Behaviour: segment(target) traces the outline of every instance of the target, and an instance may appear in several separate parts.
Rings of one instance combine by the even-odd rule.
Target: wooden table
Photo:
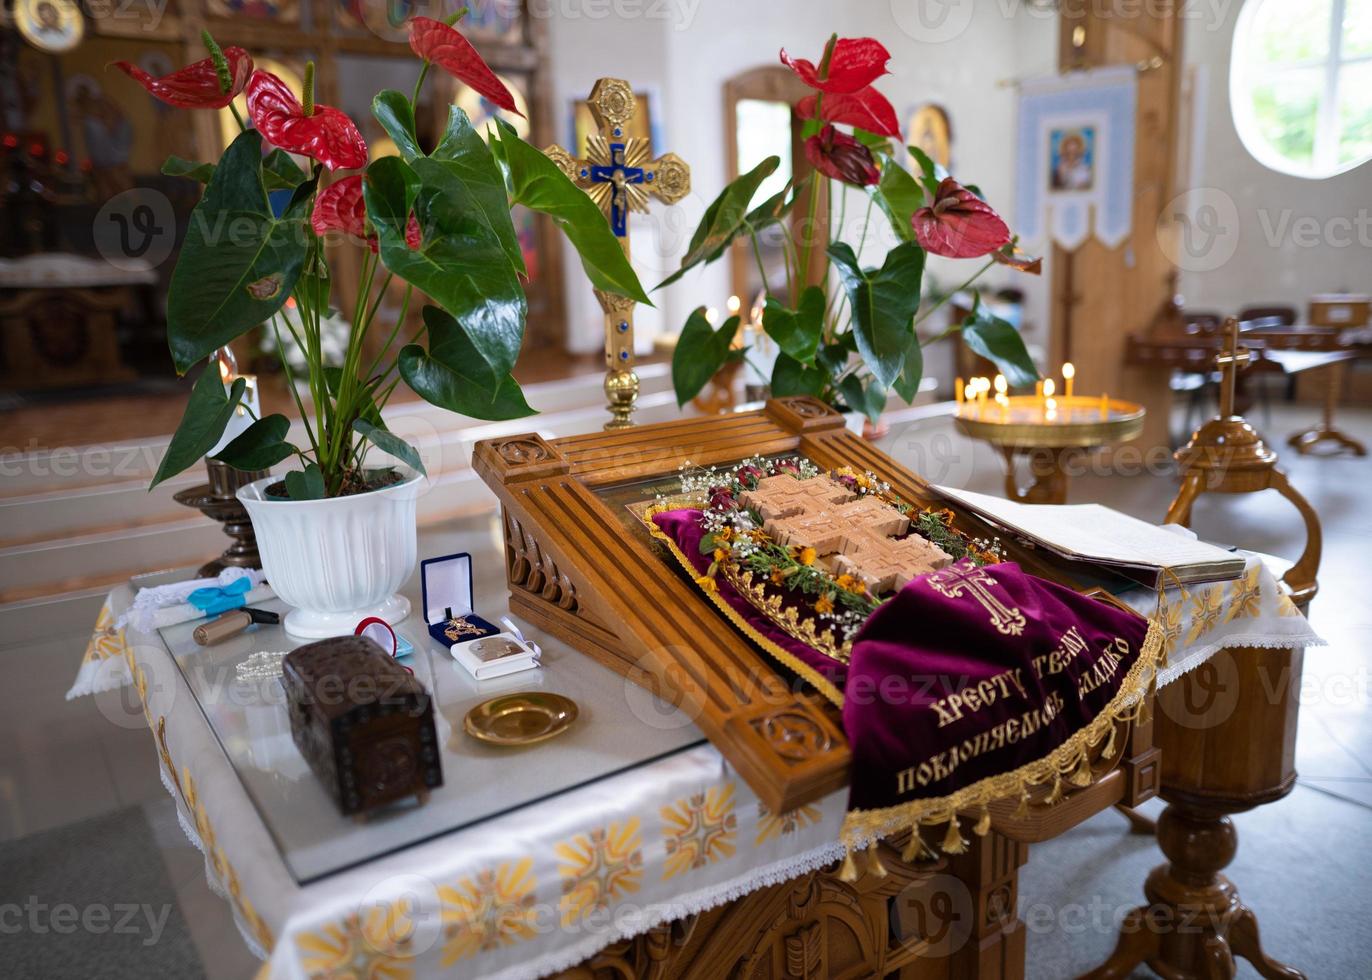
[[[1367,451],[1363,444],[1335,427],[1334,416],[1349,363],[1358,360],[1361,355],[1353,350],[1328,351],[1268,350],[1267,359],[1279,366],[1286,375],[1293,376],[1309,371],[1324,371],[1326,376],[1321,423],[1291,435],[1287,443],[1302,454],[1307,454],[1322,442],[1333,442],[1339,447],[1336,452],[1347,450],[1358,456],[1365,456]]]

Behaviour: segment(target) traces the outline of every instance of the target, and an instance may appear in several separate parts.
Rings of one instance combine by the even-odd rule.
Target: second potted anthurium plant
[[[892,389],[908,403],[917,395],[923,373],[923,347],[959,330],[969,348],[995,362],[1012,386],[1032,384],[1038,374],[1016,329],[983,307],[975,290],[970,315],[923,340],[916,329],[948,299],[922,305],[922,285],[927,255],[984,260],[950,296],[971,287],[995,263],[1037,274],[1040,264],[1019,251],[1010,230],[973,185],[965,186],[941,171],[917,146],[907,148],[918,169],[913,174],[899,164],[901,136],[893,106],[872,84],[886,72],[890,54],[875,38],[830,37],[818,64],[781,52],[781,60],[812,91],[793,108],[804,124],[804,152],[816,173],[750,209],[753,194],[781,162],[773,155],[729,184],[705,212],[678,271],[660,285],[675,281],[693,267],[719,259],[735,240],[750,241],[765,284],[758,237],[765,230],[780,235],[786,260],[786,292],[767,292],[761,327],[779,349],[770,380],[773,396],[810,394],[843,411],[861,413],[876,422]],[[693,398],[725,363],[748,353],[735,345],[741,318],[733,315],[715,330],[702,307],[691,314],[682,331],[673,360],[674,387],[680,404]],[[863,267],[859,260],[872,221],[864,220],[856,243],[843,241],[844,220],[832,221],[833,200],[847,201],[846,188],[860,188],[868,194],[867,219],[877,208],[893,232],[895,242],[878,268]],[[799,204],[807,208],[801,229],[815,228],[822,181],[829,181],[829,238],[824,241],[796,240],[787,219]],[[837,282],[807,283],[812,250],[824,247]]]
[[[307,445],[288,442],[290,421],[283,413],[259,417],[214,457],[239,470],[263,470],[294,457],[299,468],[246,486],[238,493],[252,517],[267,577],[280,597],[294,607],[286,626],[299,636],[327,636],[350,631],[365,614],[402,619],[409,605],[394,593],[412,571],[416,560],[415,500],[424,469],[417,450],[388,430],[380,411],[401,382],[434,405],[480,419],[508,419],[533,414],[511,372],[521,347],[527,310],[524,260],[510,213],[515,204],[553,215],[597,289],[649,301],[601,211],[548,160],[502,120],[484,137],[455,105],[435,146],[421,146],[414,114],[426,76],[435,65],[508,111],[516,111],[512,95],[453,24],[462,14],[443,22],[417,16],[410,23],[410,46],[420,60],[413,92],[380,91],[371,110],[399,151],[375,157],[348,115],[315,100],[313,66],[308,64],[300,94],[272,73],[254,69],[250,54],[202,35],[210,56],[159,79],[126,62],[116,65],[156,98],[178,108],[233,109],[241,131],[214,165],[170,159],[163,171],[205,181],[171,279],[167,308],[169,346],[177,372],[184,374],[235,339],[265,323],[276,333],[278,351],[288,335],[305,357],[304,394],[291,385]],[[152,485],[193,465],[219,442],[244,393],[242,378],[226,388],[213,364],[199,378]],[[342,366],[325,366],[319,330],[338,291],[331,276],[328,244],[341,237],[365,244]],[[404,283],[399,316],[389,323],[377,316],[394,279]],[[415,291],[429,299],[416,329],[405,324]],[[367,466],[368,447],[376,447],[402,464]],[[232,103],[246,92],[247,120]]]

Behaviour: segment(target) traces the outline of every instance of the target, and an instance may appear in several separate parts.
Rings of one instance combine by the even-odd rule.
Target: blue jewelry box
[[[445,648],[499,633],[501,629],[475,614],[473,607],[472,560],[469,553],[460,553],[421,561],[422,598],[426,625],[432,638]]]

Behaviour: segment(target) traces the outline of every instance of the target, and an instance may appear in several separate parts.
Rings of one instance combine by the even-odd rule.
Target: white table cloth
[[[163,777],[188,836],[204,852],[210,885],[228,900],[245,939],[276,979],[350,974],[357,977],[404,978],[438,975],[506,978],[538,977],[571,966],[615,941],[834,861],[844,853],[837,839],[846,803],[842,791],[781,817],[769,813],[711,745],[697,745],[481,823],[431,839],[300,886],[161,638],[111,626],[133,594],[125,587],[111,594],[72,697],[133,680],[156,742]],[[1227,646],[1313,646],[1321,643],[1260,559],[1251,556],[1243,579],[1170,592],[1157,614],[1168,637],[1168,659],[1158,682],[1166,684]],[[471,549],[479,569],[503,568],[494,517]],[[478,610],[492,619],[504,612],[503,581],[483,582]],[[1153,616],[1158,598],[1146,589],[1124,596],[1133,607]],[[572,653],[562,669],[604,670]],[[435,554],[453,550],[434,547],[421,536],[421,552]],[[530,635],[553,649],[558,642],[531,628]],[[415,656],[448,656],[422,644]]]

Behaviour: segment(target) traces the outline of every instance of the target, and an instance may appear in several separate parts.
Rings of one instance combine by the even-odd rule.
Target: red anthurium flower
[[[230,70],[230,85],[227,92],[221,90],[219,78],[213,58],[205,58],[159,78],[151,75],[138,66],[126,61],[117,61],[112,64],[140,84],[153,96],[164,103],[181,108],[224,108],[245,88],[253,69],[251,56],[243,48],[230,46],[222,50]]]
[[[814,167],[829,177],[858,186],[877,184],[880,175],[869,149],[857,140],[829,125],[824,126],[819,134],[809,137],[805,142],[806,157]]]
[[[367,231],[365,207],[362,190],[363,176],[351,175],[334,182],[317,195],[311,218],[311,224],[316,234],[322,237],[331,231],[338,231],[352,238],[364,239],[374,253],[378,251],[377,236]],[[406,242],[410,249],[418,249],[421,244],[421,232],[416,218],[411,214],[406,228]]]
[[[899,125],[893,106],[881,93],[869,85],[853,94],[826,94],[820,108],[823,122],[852,125],[878,135],[900,139]],[[809,119],[814,116],[819,99],[818,95],[809,95],[800,100],[795,107],[800,119]]]
[[[516,107],[513,96],[467,39],[451,26],[427,17],[412,18],[410,26],[410,45],[415,54],[424,60],[438,65],[491,102],[506,110],[522,116]]]
[[[306,116],[301,103],[282,80],[269,72],[256,70],[247,85],[247,105],[253,124],[269,143],[281,149],[311,157],[332,170],[361,168],[368,162],[367,146],[356,126],[346,114],[333,107],[317,104],[312,115]]]
[[[350,175],[334,182],[318,193],[310,221],[317,236],[323,236],[330,231],[339,231],[351,237],[362,238],[367,236],[365,208],[362,191],[363,179],[361,175]]]
[[[865,88],[887,71],[886,65],[891,55],[880,42],[872,38],[841,38],[836,41],[824,79],[819,78],[819,69],[809,60],[792,58],[783,48],[780,55],[781,62],[790,68],[809,86],[827,94],[851,94]]]
[[[929,253],[952,258],[970,258],[982,256],[999,249],[1012,239],[1006,224],[991,207],[949,176],[940,183],[932,207],[919,208],[912,217],[912,223],[918,243]]]

